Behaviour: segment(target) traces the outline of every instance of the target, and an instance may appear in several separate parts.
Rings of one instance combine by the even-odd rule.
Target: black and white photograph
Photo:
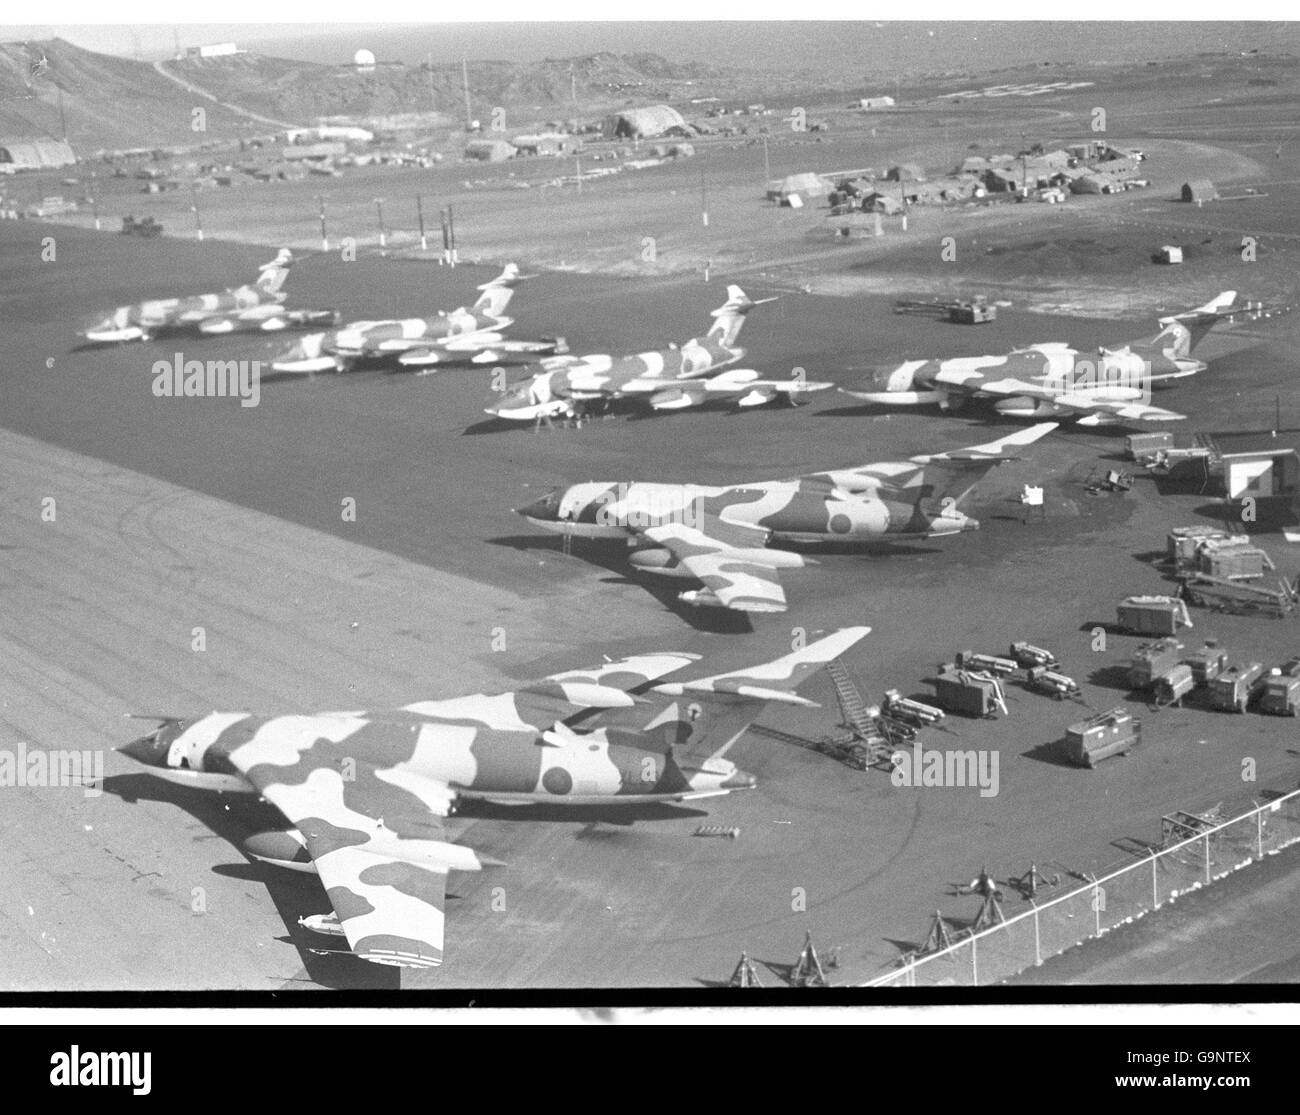
[[[0,42],[0,993],[368,993],[670,996],[673,1003],[957,1002],[966,995],[1143,997],[1195,987],[1211,1002],[1246,987],[1287,1002],[1300,978],[1300,314],[1300,23],[1197,20],[1195,12],[946,8],[932,21],[768,8],[447,12],[327,5],[321,12],[142,6],[39,25],[11,6]]]

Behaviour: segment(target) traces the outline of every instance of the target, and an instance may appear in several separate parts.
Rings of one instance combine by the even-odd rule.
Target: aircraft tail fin
[[[259,269],[260,274],[254,285],[261,291],[268,294],[274,294],[279,293],[288,275],[289,269],[294,262],[292,252],[286,248],[281,248],[274,259],[262,265]]]
[[[722,305],[710,313],[716,319],[704,337],[708,339],[714,339],[727,348],[732,348],[738,336],[747,314],[756,306],[775,299],[764,299],[757,301],[751,300],[737,284],[728,285],[728,300]]]
[[[1015,450],[1032,444],[1059,427],[1059,422],[1040,423],[991,442],[938,454],[914,457],[911,461],[924,466],[901,490],[920,499],[954,507],[967,497],[978,482],[994,468],[1002,464],[1019,459]]]
[[[815,707],[815,703],[799,696],[796,689],[833,659],[842,655],[871,631],[869,626],[843,628],[775,660],[760,665],[690,681],[666,683],[654,686],[652,691],[675,698],[642,730],[661,734],[678,749],[680,759],[697,765],[721,757],[773,701]]]
[[[926,463],[919,481],[902,490],[907,497],[927,506],[955,508],[967,498],[978,484],[993,468],[1016,458],[1009,457],[959,458],[934,460]]]
[[[687,681],[669,682],[654,686],[654,691],[669,695],[700,695],[706,697],[717,694],[742,697],[762,702],[773,701],[790,704],[809,705],[814,703],[798,695],[797,689],[806,679],[832,659],[841,655],[869,633],[870,627],[860,626],[844,628],[770,662],[735,671]]]
[[[1013,450],[1032,444],[1059,427],[1059,423],[1047,422],[1036,424],[991,442],[937,454],[913,457],[912,460],[918,463],[947,460],[1014,460]]]
[[[508,305],[513,296],[515,288],[523,279],[516,264],[512,262],[506,265],[499,276],[478,288],[482,293],[472,307],[473,311],[491,317],[499,318],[503,316]]]
[[[1174,357],[1186,357],[1213,327],[1224,317],[1230,315],[1238,293],[1230,290],[1222,292],[1204,305],[1182,313],[1160,318],[1159,322],[1163,327],[1162,331],[1147,344],[1154,349],[1161,350]]]

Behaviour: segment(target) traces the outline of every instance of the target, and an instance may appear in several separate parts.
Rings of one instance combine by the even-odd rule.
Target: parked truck
[[[1259,712],[1274,715],[1300,716],[1300,657],[1294,657],[1280,666],[1274,668],[1265,676],[1257,707]]]
[[[1091,768],[1105,758],[1126,753],[1141,743],[1141,721],[1121,706],[1107,712],[1070,726],[1065,736],[1067,756],[1077,765]]]
[[[1265,668],[1260,662],[1250,663],[1236,663],[1230,666],[1211,682],[1209,688],[1211,703],[1214,708],[1224,711],[1243,713],[1264,688]]]

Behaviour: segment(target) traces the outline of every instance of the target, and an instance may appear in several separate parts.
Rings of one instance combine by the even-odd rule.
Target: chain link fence
[[[1164,846],[1132,864],[1046,902],[1031,904],[1031,909],[959,940],[938,952],[904,958],[899,968],[866,983],[874,987],[984,986],[994,984],[1158,908],[1182,895],[1300,840],[1300,793],[1299,789],[1268,802],[1240,816]]]

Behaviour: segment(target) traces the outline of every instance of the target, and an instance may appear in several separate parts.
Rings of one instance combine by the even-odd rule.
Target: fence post
[[[1263,854],[1262,841],[1262,827],[1263,829],[1262,819],[1263,807],[1259,807],[1256,811],[1257,827],[1257,858],[1262,859]]]
[[[1158,877],[1157,866],[1158,858],[1158,854],[1153,852],[1151,859],[1152,871],[1152,895],[1153,899],[1152,908],[1154,910],[1159,908],[1160,904],[1159,900]]]
[[[1211,881],[1211,864],[1210,843],[1209,832],[1204,836],[1205,850],[1205,880],[1207,884]]]
[[[976,941],[973,935],[970,939],[971,953],[972,976],[973,986],[979,987],[978,973],[977,950]]]
[[[1040,930],[1039,909],[1036,904],[1031,901],[1034,913],[1035,945],[1035,966],[1041,966],[1042,962],[1041,949]]]

